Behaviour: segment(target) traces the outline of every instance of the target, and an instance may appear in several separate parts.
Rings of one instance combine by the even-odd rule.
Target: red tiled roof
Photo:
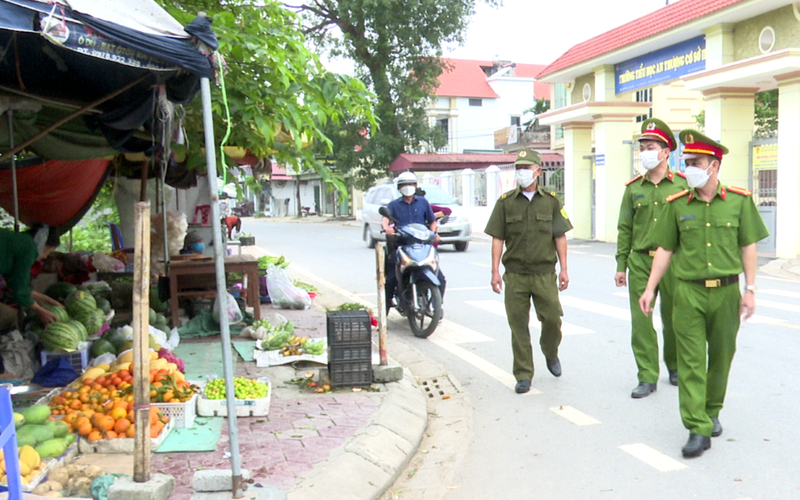
[[[438,171],[457,170],[469,168],[476,169],[486,168],[491,165],[513,164],[516,158],[516,153],[506,154],[476,153],[442,154],[415,154],[405,153],[400,155],[390,164],[390,171],[394,172],[410,170],[415,171]],[[564,162],[563,156],[557,153],[548,152],[541,154],[543,162]]]
[[[499,97],[487,82],[485,74],[480,66],[491,66],[492,62],[472,60],[453,59],[445,58],[445,62],[450,67],[445,69],[439,79],[440,83],[436,91],[436,96],[447,97],[497,98]]]
[[[548,66],[536,78],[540,78],[589,60],[665,31],[738,3],[744,0],[681,0],[660,9],[574,46]]]
[[[541,71],[546,68],[546,65],[530,64],[523,64],[517,63],[514,72],[516,77],[529,78],[536,78]],[[550,85],[545,83],[541,83],[537,81],[534,81],[534,96],[538,99],[543,98],[550,101]]]

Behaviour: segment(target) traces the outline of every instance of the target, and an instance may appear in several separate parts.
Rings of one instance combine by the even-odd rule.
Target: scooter
[[[395,292],[395,302],[399,313],[408,318],[412,332],[416,337],[425,338],[432,334],[442,318],[442,296],[439,288],[441,284],[437,274],[439,267],[439,255],[433,245],[438,235],[421,224],[409,224],[404,226],[397,226],[395,241],[397,249],[397,260],[395,270],[398,282]],[[387,207],[380,207],[379,214],[397,223]]]

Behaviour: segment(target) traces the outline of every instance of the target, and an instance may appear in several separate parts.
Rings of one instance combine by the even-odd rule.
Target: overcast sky
[[[471,20],[464,45],[460,47],[447,47],[444,54],[452,58],[490,60],[497,56],[501,59],[520,63],[549,64],[573,46],[625,23],[646,15],[666,5],[666,0],[502,0],[503,6],[498,8],[489,7],[479,0],[476,14]],[[325,62],[330,70],[342,73],[352,73],[352,62],[335,60]]]

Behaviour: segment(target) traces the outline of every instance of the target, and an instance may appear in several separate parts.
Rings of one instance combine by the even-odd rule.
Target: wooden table
[[[202,260],[172,261],[169,266],[170,298],[172,327],[179,326],[178,303],[180,297],[216,297],[216,270],[214,260]],[[242,292],[249,307],[253,307],[255,320],[260,319],[260,303],[258,277],[258,261],[254,256],[246,255],[225,256],[225,273],[237,272],[245,274]]]

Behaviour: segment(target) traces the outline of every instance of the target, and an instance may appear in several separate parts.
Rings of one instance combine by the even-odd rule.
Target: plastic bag
[[[92,258],[92,264],[99,272],[123,272],[125,269],[125,264],[119,260],[109,256],[102,252],[96,252]]]
[[[308,293],[304,290],[294,285],[290,279],[285,269],[276,267],[274,264],[269,264],[267,271],[267,286],[269,294],[273,304],[277,307],[285,309],[305,309],[311,307],[311,299]]]
[[[100,364],[104,364],[113,365],[117,359],[117,355],[109,352],[110,353],[104,353],[92,360],[90,364],[92,366],[96,366]]]
[[[227,315],[229,324],[237,323],[242,321],[244,317],[235,299],[231,294],[226,292],[227,296]],[[219,323],[220,319],[220,305],[219,296],[215,300],[213,310],[213,319]]]

